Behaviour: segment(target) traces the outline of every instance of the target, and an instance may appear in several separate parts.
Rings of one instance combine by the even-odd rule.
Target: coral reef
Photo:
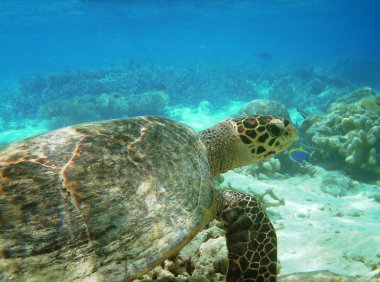
[[[114,93],[126,97],[138,96],[142,93],[158,91],[164,91],[175,104],[188,105],[196,105],[203,100],[209,101],[216,107],[225,105],[227,101],[236,100],[245,101],[257,98],[268,98],[282,103],[289,107],[297,107],[306,108],[310,105],[315,104],[325,108],[344,91],[350,86],[347,82],[337,77],[332,76],[326,73],[322,75],[312,70],[294,70],[290,68],[286,68],[263,71],[249,65],[233,66],[228,67],[224,66],[212,67],[197,65],[189,67],[181,67],[131,64],[122,68],[99,69],[51,74],[43,76],[35,76],[20,82],[19,95],[15,95],[16,99],[12,105],[16,108],[11,110],[15,113],[21,113],[26,117],[33,117],[36,113],[39,106],[60,99],[70,99],[80,96],[97,96],[103,93]]]
[[[275,76],[279,79],[274,80],[268,94],[268,98],[281,103],[288,108],[294,107],[303,110],[313,109],[312,106],[315,105],[321,110],[326,110],[331,103],[344,93],[346,93],[352,89],[350,83],[338,77],[325,73],[317,73],[310,69],[303,70],[301,69],[296,69],[293,73],[289,72],[279,73]]]
[[[47,119],[49,129],[53,129],[69,125],[80,123],[105,119],[120,118],[126,116],[129,108],[129,102],[124,97],[120,97],[116,95],[104,94],[91,96],[87,95],[68,99],[61,99],[49,102],[39,107],[38,112],[38,117],[42,119]]]
[[[71,99],[80,96],[98,96],[104,93],[114,93],[118,95],[128,97],[133,94],[156,90],[162,90],[166,88],[164,84],[171,76],[171,71],[168,69],[131,65],[124,68],[99,69],[73,72],[51,74],[46,76],[37,76],[21,81],[21,89],[17,104],[18,111],[22,111],[25,115],[33,116],[38,109],[38,106],[60,99]]]
[[[133,64],[123,68],[100,69],[52,74],[44,76],[36,76],[20,81],[20,93],[17,97],[15,112],[20,112],[29,117],[34,115],[38,111],[38,106],[60,99],[69,99],[80,96],[97,96],[103,93],[115,93],[129,98],[134,95],[138,96],[142,93],[153,91],[165,91],[171,99],[175,100],[179,104],[193,104],[203,100],[209,100],[218,105],[223,105],[228,98],[222,98],[228,95],[230,99],[246,100],[255,96],[256,92],[252,87],[252,81],[260,80],[260,72],[252,69],[227,67],[211,68],[202,66],[190,67],[176,67]]]
[[[50,129],[81,122],[108,118],[115,118],[147,114],[156,115],[166,114],[165,108],[169,100],[172,108],[186,108],[197,107],[200,102],[209,103],[211,109],[221,109],[232,102],[238,102],[261,98],[274,100],[285,105],[294,112],[310,115],[326,110],[329,105],[351,87],[349,83],[340,78],[320,70],[316,71],[312,68],[306,69],[296,69],[287,67],[262,69],[248,64],[243,64],[231,66],[209,66],[196,64],[189,66],[169,66],[150,64],[139,64],[132,61],[130,64],[120,68],[95,69],[39,75],[19,81],[0,81],[0,116],[3,120],[3,126],[1,130],[5,130],[10,120],[17,121],[28,119],[48,119]],[[88,102],[90,99],[111,100],[107,105],[101,106],[103,101]],[[120,110],[112,101],[118,102],[123,97]],[[80,106],[76,111],[69,104]],[[275,113],[270,106],[270,114]],[[129,106],[125,107],[125,99]]]
[[[135,95],[130,99],[134,102],[129,109],[129,113],[128,111],[129,116],[148,115],[163,115],[166,107],[167,107],[169,101],[169,97],[167,93],[163,91],[148,91],[140,95]]]
[[[336,160],[337,162],[344,163],[346,168],[354,174],[359,174],[362,172],[380,173],[380,96],[372,89],[368,87],[364,87],[356,90],[339,99],[329,107],[326,115],[318,115],[309,117],[304,123],[301,129],[311,141],[314,147],[321,149],[318,155],[320,160]]]
[[[111,94],[103,93],[99,95],[88,95],[65,99],[60,99],[49,102],[39,107],[37,116],[42,119],[47,119],[49,129],[53,129],[69,125],[86,122],[106,119],[121,118],[129,116],[146,115],[163,115],[169,99],[167,94],[162,91],[149,91],[138,95],[134,95],[128,99],[115,93]]]

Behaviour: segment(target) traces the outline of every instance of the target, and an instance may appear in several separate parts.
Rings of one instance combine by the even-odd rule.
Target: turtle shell
[[[176,252],[194,236],[212,217],[214,197],[210,182],[210,172],[204,146],[197,133],[183,124],[159,117],[138,117],[121,120],[114,120],[83,124],[61,129],[9,145],[0,151],[0,279],[37,281],[46,280],[58,281],[79,280],[93,276],[101,280],[130,280],[141,275]]]

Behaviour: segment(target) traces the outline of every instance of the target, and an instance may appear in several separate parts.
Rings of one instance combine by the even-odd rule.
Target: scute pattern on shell
[[[130,280],[146,271],[177,251],[197,233],[212,216],[213,192],[210,186],[210,173],[204,146],[199,139],[198,134],[183,124],[157,117],[139,117],[123,120],[115,120],[84,124],[62,129],[16,143],[0,150],[0,274],[18,280],[46,274],[45,279],[60,281],[80,279],[93,275],[99,278]]]

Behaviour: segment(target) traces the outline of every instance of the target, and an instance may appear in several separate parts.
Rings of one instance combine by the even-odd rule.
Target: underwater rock
[[[208,227],[196,235],[196,237],[183,248],[177,256],[165,261],[162,265],[158,266],[145,275],[141,279],[133,280],[143,282],[151,281],[209,281],[226,281],[226,276],[228,268],[228,253],[225,236],[225,232],[223,228],[223,224],[215,219]]]
[[[288,112],[285,106],[280,103],[273,100],[261,99],[256,99],[251,101],[246,104],[239,110],[239,114],[248,115],[260,114],[267,115],[271,115],[286,118],[290,120],[290,117]]]
[[[344,165],[351,173],[360,175],[361,172],[366,172],[380,174],[380,96],[372,89],[368,87],[364,87],[356,90],[339,99],[329,107],[327,114],[308,117],[306,121],[301,129],[311,141],[313,146],[320,149],[318,156],[320,160],[334,160]]]

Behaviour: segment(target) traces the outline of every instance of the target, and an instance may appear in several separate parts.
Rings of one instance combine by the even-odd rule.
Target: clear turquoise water
[[[0,5],[0,147],[4,144],[64,126],[82,122],[147,114],[163,115],[187,123],[198,131],[236,112],[244,103],[254,99],[272,99],[286,106],[301,135],[301,145],[313,154],[314,162],[307,168],[291,162],[285,153],[279,156],[281,178],[262,167],[251,173],[256,180],[267,177],[270,185],[284,188],[277,193],[289,204],[282,207],[284,230],[279,232],[280,242],[289,243],[289,232],[295,237],[310,233],[314,243],[304,248],[315,254],[317,263],[307,262],[305,258],[291,260],[291,254],[300,250],[303,246],[282,254],[284,269],[290,272],[320,270],[322,266],[338,273],[363,276],[371,269],[379,269],[380,251],[375,231],[380,229],[379,174],[348,165],[338,151],[329,156],[312,142],[312,136],[302,132],[302,125],[309,116],[326,115],[331,104],[359,87],[367,86],[380,92],[380,0],[297,1],[293,0],[247,1],[46,1],[1,0]],[[380,163],[380,135],[377,139],[358,155],[366,157],[372,147]],[[232,174],[228,176],[249,191],[251,178]],[[371,105],[373,126],[379,126],[379,105],[375,103]],[[350,241],[359,243],[351,248],[343,245],[339,233],[349,233]],[[324,253],[335,245],[333,255],[342,259],[324,261]],[[329,230],[327,239],[320,230],[326,220]],[[300,194],[285,191],[294,187],[299,187]],[[154,102],[144,103],[146,97]]]

